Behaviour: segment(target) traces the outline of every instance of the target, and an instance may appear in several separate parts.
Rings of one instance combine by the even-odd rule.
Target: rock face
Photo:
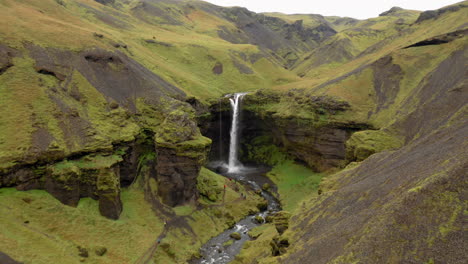
[[[432,45],[438,45],[448,43],[456,39],[461,38],[467,35],[468,35],[468,29],[463,29],[465,30],[459,30],[445,34],[431,38],[427,39],[405,47],[406,48],[416,47]]]
[[[294,91],[287,95],[282,94],[264,95],[262,91],[255,94],[247,95],[243,101],[241,119],[241,134],[240,159],[245,163],[269,163],[264,157],[268,153],[259,153],[272,151],[271,146],[276,146],[296,159],[301,161],[318,171],[324,171],[342,166],[346,163],[346,142],[354,132],[370,128],[370,125],[350,122],[335,122],[331,117],[329,121],[320,120],[320,116],[328,113],[331,115],[345,111],[350,107],[346,102],[324,97],[308,97],[300,98]],[[229,146],[230,116],[226,100],[224,99],[212,106],[213,113],[211,123],[211,128],[205,133],[214,140],[211,155],[213,160],[226,160],[227,146]],[[312,115],[304,118],[278,115],[273,111],[265,111],[264,104],[278,104],[281,96],[293,101],[297,99],[296,106],[312,111]]]
[[[301,125],[300,121],[308,121],[304,120],[298,120],[270,119],[273,125],[272,129],[274,138],[291,154],[298,159],[303,161],[313,168],[318,171],[323,171],[342,166],[345,159],[346,153],[345,143],[354,131],[360,128],[351,124],[332,124],[320,127],[315,127],[311,124],[307,126]]]
[[[14,58],[15,51],[12,49],[8,47],[4,46],[0,44],[0,75],[4,73],[7,69],[13,66],[12,59],[13,56]]]
[[[76,207],[81,197],[90,197],[99,201],[99,210],[102,216],[112,219],[118,219],[122,209],[122,204],[120,200],[120,167],[118,163],[121,161],[120,157],[104,154],[107,156],[93,154],[79,159],[59,162],[55,164],[39,166],[34,166],[17,170],[9,174],[1,175],[3,186],[15,186],[19,190],[44,189],[64,204]],[[88,162],[90,165],[83,165]]]
[[[0,253],[0,263],[5,264],[23,264],[21,263],[16,261],[7,255],[1,252]]]
[[[464,4],[460,4],[458,5],[454,5],[443,8],[436,10],[432,10],[426,11],[421,13],[416,22],[416,23],[420,23],[426,20],[432,19],[436,19],[443,14],[449,12],[455,12],[461,9],[462,8],[467,8],[468,6]]]
[[[197,7],[205,11],[216,15],[235,24],[236,30],[222,26],[218,31],[219,37],[232,43],[239,44],[250,44],[257,45],[269,59],[273,60],[282,64],[286,67],[292,66],[299,58],[302,53],[309,51],[320,43],[337,33],[323,18],[323,23],[313,27],[305,26],[302,20],[297,20],[291,23],[279,18],[262,14],[257,14],[241,7],[225,8],[203,3],[196,3]],[[275,55],[269,55],[272,51]]]
[[[387,260],[392,259],[401,263],[410,263],[417,259],[438,263],[464,263],[466,243],[463,225],[462,201],[468,196],[465,177],[467,155],[463,145],[464,135],[468,132],[466,122],[459,122],[423,137],[395,152],[385,152],[371,156],[357,168],[344,171],[333,178],[333,192],[322,194],[313,207],[304,214],[293,219],[298,239],[295,243],[303,246],[286,257],[282,263],[307,263],[313,260],[314,263],[348,263],[358,261],[364,263],[375,263],[382,259]],[[447,153],[452,153],[448,158]]]
[[[211,141],[202,137],[196,125],[193,107],[180,100],[185,99],[185,93],[165,81],[123,53],[94,49],[77,52],[27,45],[34,63],[30,69],[37,72],[45,95],[44,101],[49,104],[51,114],[46,121],[34,122],[37,115],[33,114],[32,146],[24,147],[26,154],[1,150],[0,155],[0,187],[15,187],[20,190],[44,189],[66,205],[77,206],[81,197],[90,197],[98,201],[100,214],[111,219],[118,219],[123,207],[120,197],[121,187],[126,187],[138,181],[139,186],[145,190],[146,198],[150,201],[156,201],[160,195],[167,205],[179,205],[197,198],[196,179],[203,163]],[[0,66],[4,72],[13,65],[11,58],[16,55],[14,50],[0,46]],[[56,128],[47,127],[47,122],[58,123]]]

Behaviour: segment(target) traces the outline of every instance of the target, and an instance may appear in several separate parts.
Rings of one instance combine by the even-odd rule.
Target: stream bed
[[[258,223],[254,218],[259,214],[264,220],[266,216],[277,211],[282,210],[279,201],[270,193],[262,190],[261,186],[267,182],[271,187],[270,190],[276,193],[276,187],[270,179],[264,175],[270,170],[268,167],[264,167],[248,168],[244,167],[235,173],[222,173],[223,176],[237,181],[247,186],[252,189],[261,191],[261,195],[265,198],[268,204],[267,210],[260,212],[255,215],[250,215],[238,222],[236,224],[233,228],[226,230],[222,233],[211,239],[204,245],[201,247],[200,252],[202,258],[191,261],[190,264],[223,264],[231,262],[241,250],[245,242],[251,240],[248,234],[249,231],[258,226],[262,225],[262,223]],[[238,232],[241,236],[239,240],[231,238],[230,235],[235,232]],[[232,239],[232,244],[224,245]]]

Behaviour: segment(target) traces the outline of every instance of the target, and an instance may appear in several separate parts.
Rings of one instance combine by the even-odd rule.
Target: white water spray
[[[230,144],[229,153],[228,168],[228,172],[231,173],[238,172],[242,167],[240,163],[237,158],[238,154],[238,139],[239,123],[240,107],[240,103],[242,99],[247,93],[237,93],[232,96],[234,97],[229,99],[231,104],[232,110],[233,111],[232,122],[230,134]]]

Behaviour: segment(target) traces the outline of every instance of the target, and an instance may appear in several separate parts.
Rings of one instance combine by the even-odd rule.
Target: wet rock
[[[264,211],[268,209],[268,203],[266,201],[262,201],[264,202],[261,202],[257,204],[257,208],[261,211]]]
[[[241,234],[237,232],[233,232],[235,233],[231,233],[230,236],[232,238],[236,240],[240,240],[241,238]]]
[[[228,169],[226,167],[222,166],[219,166],[215,168],[215,171],[219,174],[223,174],[228,172]]]
[[[229,247],[230,246],[235,242],[233,240],[229,240],[224,243],[223,244],[224,247]]]
[[[261,216],[260,215],[256,215],[254,219],[254,221],[259,224],[260,224],[264,223],[265,219]]]

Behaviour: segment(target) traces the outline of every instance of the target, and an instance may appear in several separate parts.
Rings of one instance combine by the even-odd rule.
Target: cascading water
[[[269,192],[264,190],[259,186],[270,185],[272,190],[276,188],[273,182],[269,179],[265,177],[265,173],[270,169],[266,167],[244,167],[238,160],[238,142],[240,131],[240,111],[242,98],[248,93],[237,93],[228,96],[231,103],[232,111],[232,121],[230,135],[229,156],[227,165],[222,161],[213,162],[211,168],[216,171],[222,167],[227,169],[223,175],[231,180],[234,180],[244,185],[247,190],[253,190],[261,195],[267,202],[267,209],[254,215],[250,215],[236,223],[235,227],[227,230],[217,236],[212,238],[204,245],[200,249],[201,258],[192,260],[190,264],[226,264],[232,261],[241,250],[245,242],[252,240],[248,232],[254,228],[262,224],[258,220],[258,216],[264,219],[267,215],[281,210],[281,206],[278,200]],[[233,232],[237,232],[240,236],[240,240],[233,240],[230,236]],[[220,136],[222,130],[220,127]],[[220,169],[219,172],[223,173]]]
[[[234,173],[238,172],[242,167],[238,159],[238,137],[239,127],[240,105],[242,98],[248,93],[237,93],[232,96],[234,97],[229,98],[231,105],[233,115],[232,118],[232,122],[230,136],[230,143],[228,163],[228,173]]]

